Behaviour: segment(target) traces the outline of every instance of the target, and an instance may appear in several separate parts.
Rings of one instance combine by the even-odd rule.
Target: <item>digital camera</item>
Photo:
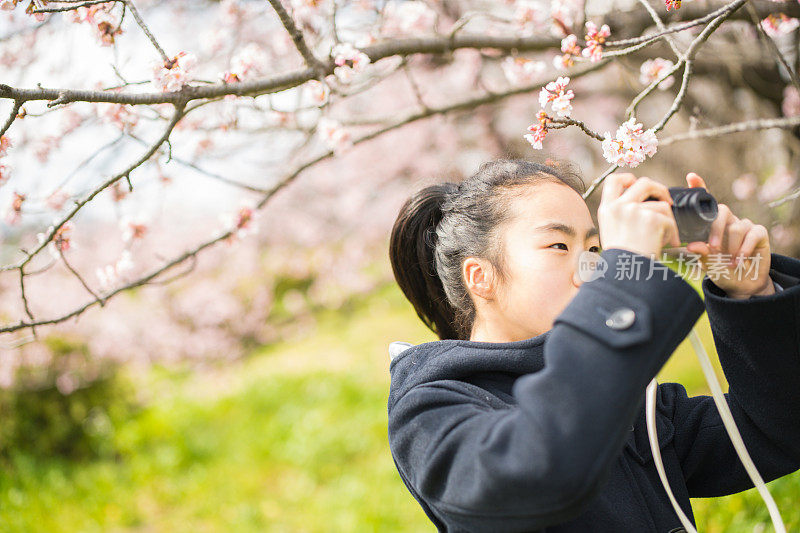
[[[672,210],[678,227],[680,240],[682,244],[698,241],[706,242],[709,236],[711,226],[718,214],[718,207],[716,199],[704,188],[700,187],[689,188],[685,187],[670,187],[669,191],[673,201]],[[655,201],[659,199],[651,196],[645,201]]]

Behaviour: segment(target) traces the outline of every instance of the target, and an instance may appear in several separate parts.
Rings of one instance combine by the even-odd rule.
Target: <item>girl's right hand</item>
[[[633,174],[628,173],[610,174],[605,180],[598,212],[599,235],[603,249],[618,248],[657,258],[664,246],[668,244],[679,247],[681,243],[677,226],[671,207],[673,202],[667,187],[647,177],[636,178]],[[650,197],[656,197],[657,201],[645,201]]]

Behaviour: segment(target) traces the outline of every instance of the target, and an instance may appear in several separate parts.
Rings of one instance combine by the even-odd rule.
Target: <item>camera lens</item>
[[[706,198],[701,198],[697,200],[697,206],[696,211],[698,216],[706,220],[712,221],[715,220],[718,212],[717,205],[716,201],[711,200]]]

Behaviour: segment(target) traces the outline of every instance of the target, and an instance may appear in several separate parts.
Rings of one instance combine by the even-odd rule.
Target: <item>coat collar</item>
[[[442,340],[414,345],[405,350],[391,361],[392,386],[389,397],[389,408],[405,392],[417,384],[438,379],[467,379],[477,374],[488,372],[501,372],[519,376],[539,371],[544,368],[544,343],[550,331],[541,335],[521,341],[498,343],[479,342],[464,340]],[[634,430],[629,432],[625,439],[625,450],[642,465],[653,459],[647,432],[644,405],[645,394],[643,390],[639,402],[640,408],[633,425]],[[657,402],[656,426],[660,449],[664,448],[674,437],[674,428],[663,406]],[[470,347],[470,357],[464,357],[462,352],[452,350],[457,346]]]
[[[391,384],[388,403],[390,409],[396,400],[412,388],[423,383],[444,379],[467,380],[481,374],[498,372],[516,376],[537,372],[544,368],[544,344],[552,329],[542,334],[525,340],[509,342],[484,342],[450,339],[422,343],[408,348],[394,358],[390,363]],[[460,347],[469,350],[456,350]]]

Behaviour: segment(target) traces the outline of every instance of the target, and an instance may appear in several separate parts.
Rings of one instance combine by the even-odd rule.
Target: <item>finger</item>
[[[715,220],[713,221],[710,229],[708,243],[712,249],[717,250],[721,249],[723,243],[723,239],[726,227],[735,221],[733,215],[727,205],[723,204],[718,204],[718,214]]]
[[[769,238],[768,233],[765,227],[761,225],[754,225],[749,230],[745,236],[741,245],[737,253],[737,257],[744,259],[751,258],[756,248],[764,246],[766,244],[768,247]]]
[[[675,247],[680,247],[681,243],[678,227],[670,204],[664,201],[648,201],[640,203],[640,207],[646,209],[660,213],[662,215],[668,219],[668,228],[667,230],[668,238],[665,242],[669,243]]]
[[[670,244],[675,247],[680,247],[681,243],[679,236],[679,232],[675,218],[671,208],[667,202],[663,201],[650,201],[639,204],[640,208],[645,209],[659,213],[666,223],[665,234],[665,238],[664,242]]]
[[[687,245],[686,249],[690,252],[695,253],[701,255],[707,255],[710,253],[710,249],[707,243],[701,242],[692,242]]]
[[[601,196],[601,202],[609,202],[615,200],[620,197],[620,196],[626,188],[635,182],[637,178],[632,173],[615,173],[610,175],[605,179]]]
[[[731,263],[735,263],[737,258],[741,253],[742,246],[744,245],[744,241],[750,231],[755,225],[748,219],[744,218],[735,224],[731,224],[729,232],[731,235],[731,240],[728,249],[731,255]]]
[[[747,218],[736,221],[736,222],[727,227],[728,241],[728,245],[726,248],[726,252],[731,254],[730,264],[734,264],[739,250],[743,242],[746,235],[753,226],[753,223]]]
[[[643,202],[648,198],[652,196],[658,200],[662,200],[672,204],[672,199],[667,187],[647,177],[640,178],[621,195],[618,199],[628,202]]]
[[[702,177],[697,174],[693,172],[689,172],[686,177],[687,183],[690,188],[701,187],[707,189],[707,187]]]

